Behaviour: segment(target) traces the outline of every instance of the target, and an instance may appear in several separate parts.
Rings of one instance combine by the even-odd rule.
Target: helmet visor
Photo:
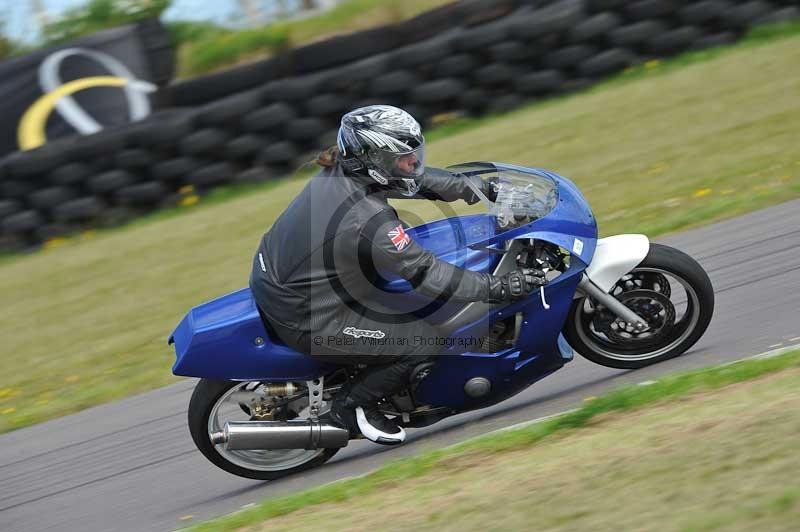
[[[409,151],[401,152],[394,152],[386,150],[371,150],[370,157],[373,163],[387,176],[391,178],[419,178],[424,174],[425,168],[425,152],[423,144]]]

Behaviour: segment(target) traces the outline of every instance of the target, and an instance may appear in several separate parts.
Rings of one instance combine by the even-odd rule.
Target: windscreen
[[[558,200],[558,190],[556,182],[551,178],[532,169],[519,170],[513,169],[499,169],[490,163],[472,163],[448,168],[452,171],[464,174],[473,190],[480,188],[480,180],[491,180],[495,182],[497,198],[493,204],[482,194],[478,194],[487,205],[490,214],[494,215],[500,228],[506,229],[516,227],[546,216],[556,207]]]

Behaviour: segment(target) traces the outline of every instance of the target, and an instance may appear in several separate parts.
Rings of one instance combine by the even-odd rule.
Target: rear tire
[[[651,244],[649,253],[641,263],[619,281],[611,293],[624,298],[625,288],[622,283],[630,283],[628,301],[648,299],[648,293],[653,296],[648,306],[653,307],[664,306],[665,298],[674,304],[673,300],[681,297],[677,290],[657,286],[658,280],[672,278],[674,286],[683,289],[686,296],[686,310],[679,318],[676,314],[676,308],[672,307],[671,321],[665,316],[670,312],[655,313],[653,318],[660,321],[663,329],[658,331],[650,338],[641,339],[620,329],[613,329],[607,319],[601,321],[605,327],[605,332],[598,327],[598,319],[602,317],[603,308],[597,306],[587,297],[574,300],[570,309],[564,331],[568,343],[582,356],[600,365],[621,369],[637,369],[679,356],[693,346],[705,332],[712,318],[714,306],[714,290],[708,275],[694,259],[679,250],[661,244]],[[631,280],[623,281],[630,276],[640,276],[647,284],[648,279],[656,279],[654,286],[635,286]],[[652,294],[660,289],[661,294]]]
[[[209,424],[210,418],[214,413],[216,407],[232,389],[241,387],[247,383],[201,379],[196,386],[190,401],[188,413],[188,419],[189,429],[193,440],[200,452],[215,465],[228,472],[241,477],[259,480],[274,480],[301,471],[316,467],[323,464],[338,452],[339,448],[327,449],[320,449],[315,452],[308,452],[308,460],[302,461],[304,457],[300,455],[297,465],[290,466],[285,469],[280,469],[278,462],[271,471],[266,466],[258,467],[255,461],[253,467],[245,467],[230,460],[211,442],[209,432]],[[246,460],[248,453],[279,453],[284,451],[237,451],[241,456],[240,462]]]

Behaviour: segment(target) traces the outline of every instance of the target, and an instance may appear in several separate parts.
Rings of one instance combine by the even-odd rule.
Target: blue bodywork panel
[[[494,218],[487,214],[474,215],[438,220],[411,228],[406,231],[416,242],[442,260],[468,270],[485,273],[493,272],[502,255],[469,247],[496,236]],[[413,290],[409,282],[390,272],[380,271],[381,280],[377,284],[384,292],[385,297],[381,298],[380,303],[394,310],[422,316],[429,322],[438,323],[445,320],[460,310],[464,305],[452,302],[435,302],[429,297]]]
[[[169,343],[174,344],[177,358],[172,370],[175,375],[232,380],[255,380],[266,379],[278,381],[309,380],[326,373],[333,368],[295,351],[269,337],[257,309],[255,301],[249,288],[245,288],[196,307],[185,316],[170,337]]]
[[[450,407],[458,411],[480,408],[502,401],[561,367],[573,357],[572,351],[560,333],[569,310],[576,287],[584,267],[578,264],[547,285],[545,292],[550,309],[544,310],[538,291],[533,297],[508,305],[476,322],[452,333],[451,338],[470,338],[487,330],[489,323],[521,313],[522,323],[516,345],[504,351],[489,354],[468,352],[464,353],[459,352],[458,343],[440,355],[429,376],[422,381],[416,391],[416,398],[423,403]],[[493,393],[479,400],[469,398],[464,392],[464,385],[471,377],[485,377],[490,381]]]
[[[560,368],[573,357],[561,332],[582,272],[591,261],[597,242],[596,221],[585,199],[569,180],[546,170],[494,163],[480,163],[494,168],[545,177],[556,183],[558,201],[547,215],[530,223],[504,231],[497,229],[494,216],[483,214],[449,218],[420,225],[406,231],[421,245],[443,260],[472,271],[493,272],[502,255],[485,248],[503,249],[507,241],[515,239],[538,239],[556,244],[571,254],[570,269],[546,285],[545,296],[550,308],[545,310],[538,292],[523,300],[496,309],[475,322],[449,333],[454,344],[439,356],[429,375],[418,386],[414,396],[418,402],[436,407],[448,407],[457,412],[487,406],[511,396]],[[249,288],[237,291],[194,308],[184,317],[168,340],[174,344],[177,357],[173,370],[174,374],[213,379],[279,381],[305,381],[330,373],[337,366],[325,364],[292,350],[267,334]],[[492,323],[520,314],[522,320],[515,347],[495,353],[464,352],[456,340],[483,334]],[[418,309],[432,300],[414,291],[406,280],[381,273],[386,280],[382,286],[387,296],[383,303],[395,309]],[[491,382],[491,392],[480,399],[471,399],[464,391],[464,383],[473,377],[485,377]],[[464,304],[444,303],[428,319],[434,323],[442,321],[462,308]]]

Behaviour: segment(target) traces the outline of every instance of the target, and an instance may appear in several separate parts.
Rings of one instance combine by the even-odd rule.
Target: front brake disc
[[[676,312],[674,306],[668,297],[657,291],[640,289],[623,292],[618,298],[622,303],[643,318],[650,328],[645,331],[637,332],[631,324],[624,323],[621,319],[617,319],[603,331],[610,340],[620,343],[627,343],[634,342],[638,345],[656,343],[668,334],[675,322]]]

